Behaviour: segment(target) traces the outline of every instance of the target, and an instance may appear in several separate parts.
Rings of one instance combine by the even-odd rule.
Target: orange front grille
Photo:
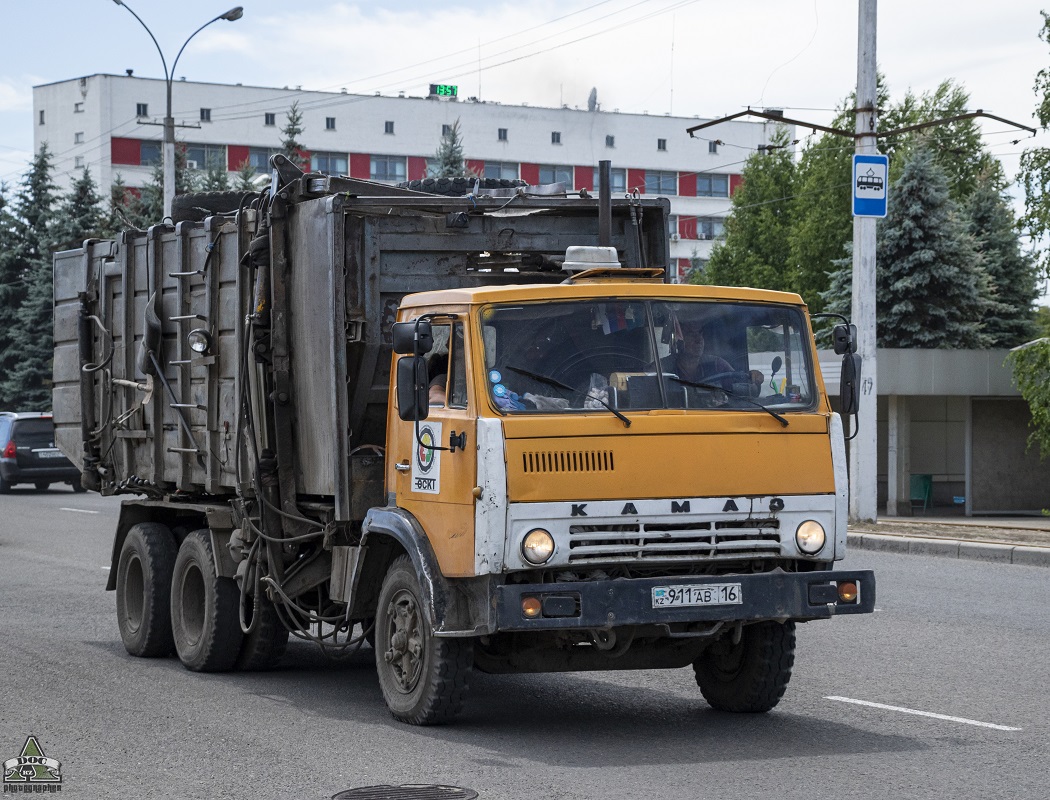
[[[614,471],[613,450],[590,450],[588,451],[536,451],[523,453],[523,472],[528,473],[608,472]]]

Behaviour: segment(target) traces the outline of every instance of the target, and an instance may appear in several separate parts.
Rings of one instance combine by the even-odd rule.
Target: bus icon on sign
[[[870,191],[881,192],[884,187],[884,181],[882,177],[876,174],[870,168],[866,174],[858,176],[857,181],[857,192]]]

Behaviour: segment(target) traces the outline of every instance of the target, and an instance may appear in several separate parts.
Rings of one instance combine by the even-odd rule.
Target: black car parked
[[[7,493],[13,485],[31,482],[39,492],[45,490],[53,483],[69,483],[76,492],[85,492],[81,484],[80,472],[55,446],[55,434],[52,415],[48,413],[32,412],[0,412],[0,493]]]

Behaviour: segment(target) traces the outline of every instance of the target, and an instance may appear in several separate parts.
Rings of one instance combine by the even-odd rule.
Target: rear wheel
[[[10,491],[13,484],[0,476],[0,494],[8,494]]]
[[[473,640],[433,637],[415,570],[408,556],[400,556],[391,566],[384,580],[379,599],[375,630],[376,663],[380,686],[387,705],[394,717],[406,723],[418,725],[440,724],[453,718],[462,708],[473,663]]]
[[[42,492],[47,490],[50,486],[50,482],[39,481],[34,483],[35,491]]]
[[[82,480],[79,476],[70,481],[72,489],[75,493],[83,493],[87,491],[85,487],[82,484]]]
[[[762,622],[743,627],[739,643],[734,644],[728,635],[710,645],[694,663],[696,680],[706,701],[715,709],[732,712],[759,713],[768,711],[777,705],[785,692],[793,667],[795,644],[795,623]]]
[[[275,605],[265,596],[259,596],[258,603],[250,596],[245,599],[246,607],[246,620],[249,624],[250,632],[243,635],[243,641],[234,667],[239,670],[254,671],[271,669],[278,664],[287,647],[288,631],[281,622]]]
[[[213,192],[200,192],[177,195],[172,199],[171,215],[173,222],[190,221],[196,222],[203,221],[207,216],[237,211],[243,198],[250,193],[235,191],[217,191]]]
[[[118,563],[116,582],[116,596],[118,625],[126,651],[136,657],[161,657],[169,655],[174,647],[170,617],[171,582],[177,551],[171,531],[164,525],[157,523],[139,523],[129,530],[122,546]]]
[[[501,179],[487,178],[477,179],[468,176],[456,177],[429,178],[400,182],[397,186],[418,191],[447,196],[462,196],[472,193],[477,185],[480,191],[488,189],[502,189],[523,187],[527,185],[524,181],[508,179]]]
[[[188,534],[181,544],[175,563],[171,589],[171,624],[175,647],[181,661],[189,670],[205,672],[226,671],[233,667],[240,653],[243,637],[238,618],[238,589],[234,580],[216,575],[211,539],[208,530],[197,530]]]

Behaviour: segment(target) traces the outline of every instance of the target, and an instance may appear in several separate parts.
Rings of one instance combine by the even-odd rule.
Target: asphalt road
[[[116,627],[114,594],[104,592],[118,502],[59,489],[42,494],[16,490],[0,502],[0,761],[17,756],[30,733],[62,767],[64,798],[326,798],[344,789],[378,784],[441,783],[474,788],[483,800],[567,798],[837,798],[1046,798],[1050,793],[1050,583],[1046,569],[856,551],[846,565],[878,570],[879,596],[876,614],[800,626],[795,674],[781,705],[768,715],[738,716],[713,712],[703,701],[689,671],[520,676],[475,676],[466,711],[453,727],[419,729],[395,723],[383,707],[368,647],[345,663],[329,663],[309,644],[293,643],[279,671],[263,674],[196,675],[174,660],[140,660],[126,655]],[[915,715],[912,710],[965,720]],[[858,705],[835,697],[887,706]]]

